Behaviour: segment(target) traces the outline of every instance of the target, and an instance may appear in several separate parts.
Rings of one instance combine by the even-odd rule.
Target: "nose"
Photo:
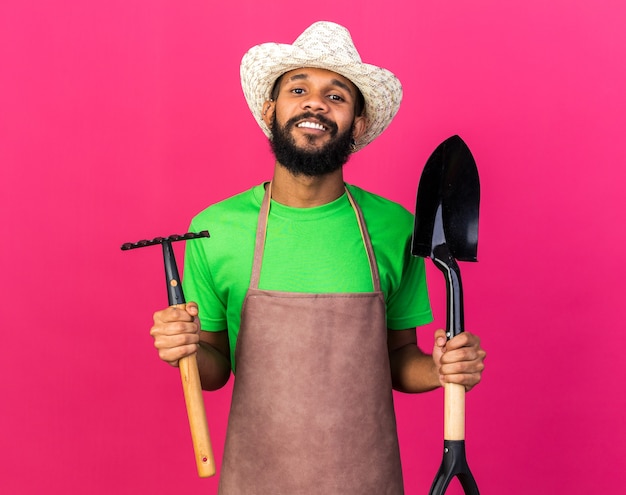
[[[303,109],[312,111],[317,112],[325,112],[328,108],[328,103],[324,96],[320,92],[311,92],[309,93],[307,98],[303,99],[302,104]]]

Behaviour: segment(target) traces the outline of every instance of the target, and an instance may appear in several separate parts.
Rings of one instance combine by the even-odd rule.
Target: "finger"
[[[452,383],[462,385],[465,387],[466,391],[470,390],[478,384],[481,380],[481,374],[477,373],[472,374],[463,374],[441,375],[440,380],[444,383]]]
[[[153,317],[155,324],[161,322],[165,323],[169,322],[182,321],[193,321],[195,316],[186,311],[184,307],[172,306],[167,308],[160,311],[155,312]],[[196,309],[197,312],[197,306]]]
[[[448,341],[447,346],[448,350],[471,346],[480,347],[480,339],[475,335],[465,331],[456,335]]]
[[[479,359],[479,355],[478,350],[472,347],[468,347],[452,348],[450,346],[446,346],[446,351],[443,355],[441,359],[441,364],[448,364],[458,362],[465,362],[474,361]]]
[[[154,346],[157,350],[160,358],[165,361],[169,362],[171,364],[183,357],[191,354],[197,352],[199,341],[199,336],[192,334],[179,334],[171,336],[163,335],[156,335],[154,341]]]
[[[445,330],[441,329],[439,329],[435,331],[434,338],[435,345],[441,348],[442,348],[443,351],[446,345],[447,341]]]
[[[174,322],[154,324],[150,331],[150,335],[156,339],[157,337],[162,336],[192,335],[195,336],[193,340],[195,341],[199,340],[199,324],[195,321],[188,322],[182,321],[174,321]]]
[[[200,338],[197,333],[183,332],[171,333],[173,334],[161,333],[154,334],[154,346],[160,349],[163,348],[172,348],[190,345],[195,345],[199,344]]]
[[[196,302],[187,302],[185,306],[186,312],[193,317],[197,316],[199,314],[199,310]]]
[[[440,369],[440,373],[445,375],[462,374],[468,374],[481,373],[484,369],[484,363],[481,359],[477,359],[464,361],[460,360],[447,362],[443,363],[443,357]]]
[[[195,343],[191,345],[179,346],[178,347],[161,349],[158,350],[158,354],[160,359],[167,362],[173,366],[178,366],[179,360],[183,358],[191,355],[197,352],[198,347]]]

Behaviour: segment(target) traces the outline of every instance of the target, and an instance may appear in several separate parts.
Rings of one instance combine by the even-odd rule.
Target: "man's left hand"
[[[440,329],[435,332],[434,344],[432,357],[439,375],[439,379],[442,385],[446,383],[457,383],[465,386],[466,391],[470,390],[481,381],[486,353],[481,347],[479,337],[467,331],[460,333],[448,341],[446,338],[445,331]]]

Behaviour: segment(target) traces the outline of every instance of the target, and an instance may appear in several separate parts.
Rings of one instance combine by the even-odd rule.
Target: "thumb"
[[[197,316],[199,314],[199,310],[196,302],[190,302],[186,304],[185,309],[189,315],[193,316]]]
[[[445,348],[447,340],[445,331],[442,329],[437,329],[434,335],[434,338],[435,346],[441,349],[442,352],[445,352]]]

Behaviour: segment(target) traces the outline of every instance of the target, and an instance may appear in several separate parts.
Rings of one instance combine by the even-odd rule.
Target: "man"
[[[388,126],[398,109],[402,94],[400,82],[387,70],[362,63],[346,28],[325,21],[309,27],[292,45],[269,43],[253,47],[242,59],[241,76],[244,93],[253,115],[270,140],[276,160],[272,181],[211,206],[193,219],[190,230],[211,230],[211,240],[188,243],[185,264],[185,290],[189,301],[185,310],[169,308],[156,312],[151,332],[161,359],[175,366],[180,358],[196,352],[204,390],[214,390],[226,384],[232,370],[236,376],[219,489],[223,495],[249,494],[403,494],[401,470],[391,389],[420,393],[453,381],[470,389],[480,381],[485,354],[477,337],[467,331],[446,343],[444,331],[437,330],[432,356],[417,347],[415,327],[431,322],[423,260],[411,256],[408,248],[413,224],[412,216],[399,205],[344,183],[342,169],[350,154],[366,146]]]

